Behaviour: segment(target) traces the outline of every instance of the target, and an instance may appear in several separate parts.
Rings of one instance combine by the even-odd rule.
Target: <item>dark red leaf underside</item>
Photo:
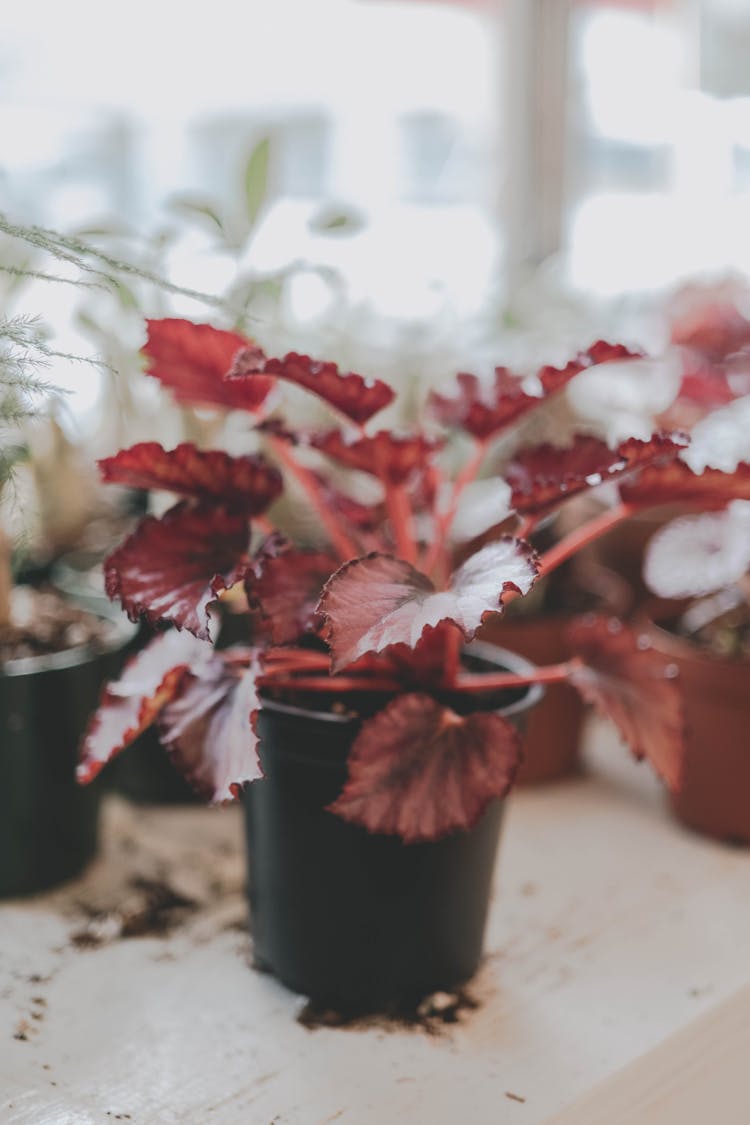
[[[212,659],[184,678],[177,696],[163,711],[159,723],[161,738],[176,766],[200,795],[214,804],[235,799],[247,784],[263,776],[257,753],[257,739],[254,729],[255,717],[260,705],[256,689],[258,666],[248,651],[249,667],[239,667],[235,659],[230,662],[220,653],[213,654]],[[235,658],[237,650],[229,650]]]
[[[678,459],[662,465],[645,467],[633,477],[621,483],[619,489],[622,498],[625,502],[646,506],[698,501],[708,506],[719,506],[733,499],[750,500],[750,464],[742,462],[731,473],[707,467],[698,475],[683,461]]]
[[[82,745],[78,776],[79,781],[87,783],[97,776],[102,767],[128,745],[155,721],[163,707],[174,697],[190,667],[198,664],[211,655],[207,645],[187,634],[171,631],[156,636],[143,650],[130,659],[119,679],[108,684],[104,691],[98,708],[89,723]]]
[[[454,624],[445,622],[433,628],[427,626],[415,648],[411,648],[404,644],[391,645],[381,656],[366,658],[381,662],[381,674],[394,676],[407,687],[413,689],[430,687],[434,688],[443,683],[445,675],[446,654],[453,645],[453,636],[458,632],[463,644],[463,636]]]
[[[394,389],[378,379],[369,380],[354,372],[342,373],[335,363],[315,361],[308,356],[291,352],[281,359],[268,358],[260,348],[249,346],[236,355],[228,381],[239,385],[269,376],[291,382],[315,394],[356,424],[363,424],[395,398]]]
[[[203,639],[210,639],[209,609],[222,591],[231,587],[243,578],[247,568],[248,525],[246,517],[218,507],[192,507],[184,502],[171,509],[161,518],[145,517],[134,531],[105,561],[106,592],[111,599],[119,599],[132,621],[143,615],[151,624],[173,624]]]
[[[536,555],[526,542],[505,537],[488,545],[472,556],[453,574],[449,590],[437,591],[430,579],[406,562],[386,555],[374,554],[344,564],[327,583],[318,608],[325,618],[324,634],[331,650],[333,671],[338,671],[368,653],[381,652],[393,645],[405,645],[415,650],[426,629],[434,629],[447,621],[456,625],[467,640],[472,638],[486,614],[500,610],[503,595],[510,590],[524,594],[531,589],[537,574]]]
[[[273,380],[260,378],[244,382],[232,382],[225,380],[237,352],[248,345],[248,339],[238,333],[217,329],[207,324],[197,324],[183,319],[167,318],[147,321],[147,341],[142,351],[148,360],[146,372],[157,379],[172,392],[177,401],[188,404],[216,406],[226,409],[242,409],[254,412],[264,401],[273,385]]]
[[[321,621],[315,611],[325,583],[339,565],[338,559],[324,552],[295,550],[279,536],[273,535],[263,546],[255,558],[252,569],[245,579],[245,587],[250,608],[259,610],[268,626],[274,644],[282,645],[294,642],[320,625]]]
[[[473,827],[491,799],[504,797],[512,785],[521,757],[518,735],[513,726],[496,713],[476,713],[463,718],[425,694],[404,694],[393,700],[384,710],[365,722],[348,756],[348,779],[342,793],[328,809],[343,819],[366,828],[369,832],[396,835],[408,844],[438,840],[452,832]]]
[[[599,340],[585,351],[580,353],[561,369],[548,365],[538,370],[537,377],[541,390],[541,395],[528,394],[523,388],[524,379],[503,367],[496,368],[494,386],[491,392],[485,392],[480,381],[474,374],[462,373],[457,376],[458,395],[450,397],[433,393],[430,398],[430,405],[435,415],[443,424],[462,428],[480,440],[486,440],[498,434],[527,412],[537,407],[549,397],[564,388],[570,380],[586,368],[612,361],[641,358],[641,353],[632,351],[621,345],[613,345]]]
[[[441,443],[423,435],[405,436],[396,436],[387,431],[379,431],[371,436],[363,436],[353,440],[347,440],[338,429],[310,436],[309,443],[327,456],[350,468],[367,472],[394,485],[404,484],[425,468],[432,454],[440,448]]]
[[[589,435],[577,435],[570,447],[558,448],[547,443],[519,452],[507,468],[506,478],[512,489],[511,505],[519,512],[525,514],[539,514],[578,492],[615,479],[645,464],[672,460],[685,447],[686,441],[677,435],[654,434],[648,442],[632,438],[611,449],[602,441]]]
[[[219,450],[201,451],[191,443],[183,443],[168,452],[158,442],[143,442],[98,462],[104,482],[122,484],[133,488],[166,490],[203,500],[214,500],[233,510],[255,516],[265,511],[283,491],[283,481],[279,470],[259,455],[233,457]]]
[[[671,790],[678,791],[682,777],[684,724],[680,689],[676,680],[677,668],[669,659],[653,649],[647,636],[625,626],[618,620],[592,616],[576,622],[567,632],[571,651],[583,662],[571,673],[570,680],[586,701],[594,705],[600,713],[612,720],[637,758],[646,758]]]

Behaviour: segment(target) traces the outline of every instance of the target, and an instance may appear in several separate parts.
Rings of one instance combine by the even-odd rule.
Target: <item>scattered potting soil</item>
[[[194,900],[178,892],[166,882],[137,876],[131,879],[129,886],[133,893],[125,899],[121,907],[108,911],[87,910],[85,904],[80,904],[88,916],[88,921],[71,935],[71,943],[81,949],[94,948],[118,939],[151,936],[164,936],[183,923],[188,915],[199,909],[199,904]]]
[[[105,647],[112,636],[112,625],[67,601],[55,591],[20,585],[13,589],[11,596],[11,624],[0,629],[0,665],[10,660],[57,653],[80,646]]]
[[[183,940],[200,944],[216,934],[230,930],[247,932],[244,852],[239,808],[208,810],[200,808],[178,809],[139,807],[113,797],[104,802],[102,836],[104,847],[99,860],[75,883],[52,892],[51,897],[70,921],[68,947],[82,952],[141,937]]]
[[[436,992],[420,1000],[394,1005],[379,1013],[345,1013],[308,1002],[297,1016],[297,1021],[309,1030],[324,1028],[342,1028],[360,1030],[376,1028],[397,1031],[406,1029],[423,1032],[435,1036],[445,1033],[447,1027],[461,1023],[467,1012],[478,1009],[480,1003],[462,988],[449,992]]]

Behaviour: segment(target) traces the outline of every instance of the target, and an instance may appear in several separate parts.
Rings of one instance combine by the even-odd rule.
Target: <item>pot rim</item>
[[[58,652],[17,658],[0,664],[0,679],[10,678],[69,669],[92,661],[117,650],[126,644],[136,633],[138,625],[129,621],[126,617],[108,616],[88,610],[91,616],[99,618],[111,626],[111,634],[103,643],[95,644],[90,641]]]
[[[463,652],[470,656],[485,660],[490,663],[505,666],[509,671],[524,674],[532,672],[536,667],[533,662],[505,648],[486,641],[474,641],[463,647]],[[267,710],[295,717],[337,724],[352,724],[361,722],[360,716],[344,715],[332,712],[317,711],[307,708],[261,697],[261,710]],[[544,694],[544,687],[540,684],[525,685],[523,697],[503,707],[497,708],[492,712],[507,717],[529,709],[540,701]]]
[[[750,660],[719,654],[667,628],[661,622],[672,613],[679,613],[679,607],[688,603],[689,599],[661,599],[655,598],[648,601],[641,609],[637,618],[639,625],[656,638],[662,651],[676,659],[689,660],[694,663],[714,667],[745,669],[750,668]]]

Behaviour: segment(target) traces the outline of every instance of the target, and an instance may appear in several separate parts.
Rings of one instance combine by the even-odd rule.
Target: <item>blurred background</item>
[[[267,347],[302,347],[380,373],[394,367],[435,376],[467,363],[543,354],[552,358],[601,332],[615,332],[657,349],[666,332],[663,310],[687,279],[721,282],[750,270],[750,7],[745,0],[296,0],[175,6],[134,0],[119,8],[84,0],[30,0],[6,13],[0,55],[0,208],[11,221],[52,227],[206,294],[223,295]],[[4,274],[4,309],[31,307],[50,325],[60,351],[92,353],[123,370],[142,340],[141,316],[171,312],[208,319],[213,311],[198,301],[122,284],[115,297]],[[101,435],[109,450],[121,421],[103,424],[102,409],[115,396],[121,416],[145,390],[114,388],[106,370],[56,364],[55,379],[69,389],[64,427]],[[6,261],[34,269],[34,252],[11,238],[3,246]]]

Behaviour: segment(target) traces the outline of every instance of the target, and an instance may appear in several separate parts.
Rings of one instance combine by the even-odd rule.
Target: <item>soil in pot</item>
[[[79,743],[88,718],[97,703],[103,681],[118,671],[121,651],[134,630],[128,623],[95,618],[52,594],[18,588],[14,591],[15,627],[4,630],[0,643],[0,775],[4,779],[0,799],[0,897],[28,894],[53,885],[78,873],[96,852],[99,788],[84,789],[76,783],[75,774]]]
[[[493,801],[472,831],[456,833],[435,843],[405,844],[395,837],[369,833],[325,811],[345,783],[347,755],[365,714],[364,701],[347,699],[347,708],[358,707],[357,714],[314,711],[277,701],[265,701],[258,718],[264,779],[249,787],[245,799],[249,853],[249,894],[256,966],[274,973],[286,986],[309,997],[313,1003],[347,1014],[386,1010],[441,990],[448,991],[471,978],[479,965],[503,805]],[[495,706],[517,723],[542,695],[538,687],[505,694]],[[496,666],[529,668],[520,658],[485,645],[471,650],[491,654]],[[384,705],[368,699],[370,714]]]
[[[673,603],[651,603],[648,608],[650,616],[647,629],[655,647],[672,658],[679,669],[686,721],[683,786],[671,799],[674,813],[682,823],[699,832],[728,842],[750,844],[750,663],[747,657],[723,655],[710,649],[705,635],[701,644],[677,634],[678,619]]]

